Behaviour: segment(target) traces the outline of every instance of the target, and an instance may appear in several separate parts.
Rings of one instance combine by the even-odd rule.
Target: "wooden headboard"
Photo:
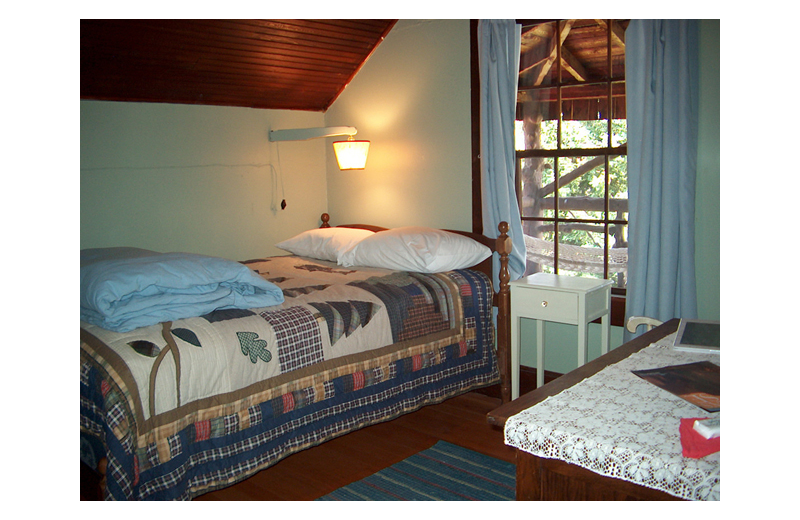
[[[499,234],[497,238],[492,238],[472,232],[453,230],[443,230],[468,237],[488,247],[499,255],[500,263],[498,276],[499,286],[493,297],[493,305],[498,308],[497,327],[497,349],[498,363],[501,379],[501,395],[504,403],[511,401],[510,381],[510,299],[508,261],[512,246],[511,239],[508,235],[508,226],[507,222],[501,222],[498,227]],[[494,280],[493,271],[493,254],[478,265],[469,268],[486,274],[490,281]],[[389,229],[384,227],[366,224],[346,224],[335,226],[350,228],[365,229],[377,232]],[[326,213],[322,213],[320,228],[330,228],[330,216]]]

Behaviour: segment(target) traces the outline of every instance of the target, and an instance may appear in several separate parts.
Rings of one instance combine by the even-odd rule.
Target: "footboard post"
[[[512,247],[512,242],[507,233],[509,228],[508,223],[504,221],[498,225],[499,234],[496,244],[496,250],[500,256],[499,287],[497,304],[498,308],[497,325],[497,347],[502,403],[511,401],[510,369],[510,293],[509,284],[510,276],[508,268],[509,255]]]

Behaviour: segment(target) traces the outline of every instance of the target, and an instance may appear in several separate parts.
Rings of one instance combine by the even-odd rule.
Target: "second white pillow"
[[[392,229],[376,233],[362,240],[339,258],[339,264],[346,267],[357,266],[426,273],[440,272],[471,267],[479,263],[491,255],[491,249],[467,237],[441,230],[418,226],[411,226]]]

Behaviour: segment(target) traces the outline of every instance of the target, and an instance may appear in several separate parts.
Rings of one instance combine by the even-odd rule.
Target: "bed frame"
[[[499,233],[498,238],[490,238],[477,233],[455,230],[444,230],[468,237],[488,247],[499,255],[499,290],[494,292],[492,305],[498,308],[496,331],[496,348],[498,369],[500,374],[500,387],[502,402],[507,403],[511,401],[510,380],[510,301],[508,261],[512,246],[511,240],[508,234],[508,224],[502,221],[498,227]],[[81,499],[101,499],[104,495],[107,460],[101,459],[94,471],[81,463]],[[493,281],[493,255],[481,263],[469,268],[483,273]],[[389,228],[365,224],[348,224],[335,226],[371,230],[377,232],[384,231]],[[330,215],[322,213],[320,228],[329,228]]]

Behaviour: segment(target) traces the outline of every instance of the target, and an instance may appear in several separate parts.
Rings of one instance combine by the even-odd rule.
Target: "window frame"
[[[557,150],[534,150],[516,151],[516,188],[520,212],[522,214],[520,162],[526,157],[589,156],[593,157],[604,156],[605,185],[604,194],[604,216],[603,220],[591,219],[592,224],[602,224],[604,239],[604,278],[608,279],[609,226],[619,224],[629,225],[629,220],[612,219],[609,209],[609,162],[611,157],[627,154],[627,146],[613,147],[609,141],[606,147],[578,149],[561,149],[560,131],[562,126],[559,122]],[[472,124],[472,182],[473,232],[483,233],[481,193],[480,128],[480,88],[478,48],[478,19],[470,21],[471,104]],[[612,291],[611,304],[611,325],[624,326],[626,289],[614,287]],[[584,219],[567,219],[558,217],[558,178],[554,175],[554,217],[522,217],[523,221],[553,222],[556,237],[559,222],[578,222]],[[546,87],[558,89],[558,106],[561,106],[561,45],[558,45],[556,62],[558,82]],[[605,81],[610,104],[613,85],[621,80],[614,77],[610,67],[608,77]],[[528,25],[552,22],[560,23],[564,20],[552,19],[541,20],[516,20],[519,24]],[[607,35],[607,59],[611,61],[612,34],[609,28]],[[557,273],[558,265],[558,239],[555,243],[554,264]],[[608,133],[611,133],[612,118],[608,117]]]

